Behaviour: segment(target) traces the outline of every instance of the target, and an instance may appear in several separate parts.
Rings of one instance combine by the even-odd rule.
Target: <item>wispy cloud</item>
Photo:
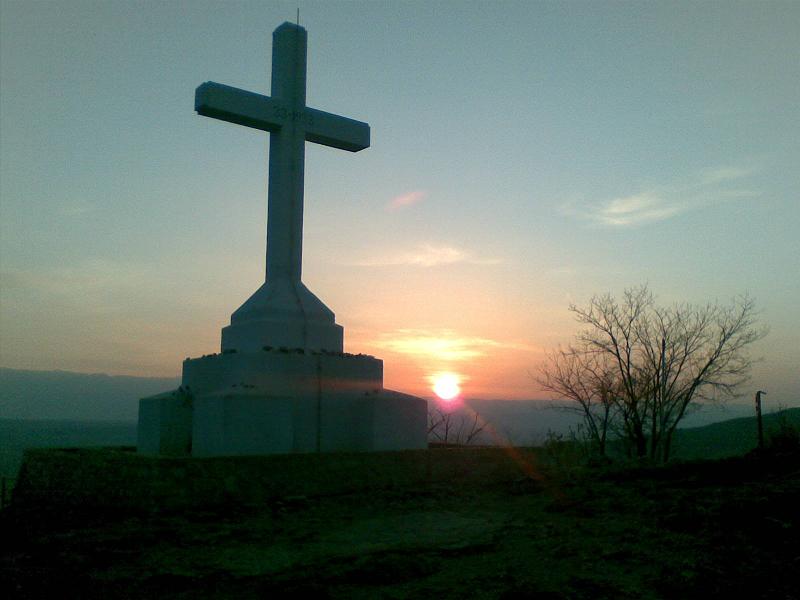
[[[48,311],[61,311],[73,318],[80,318],[89,315],[102,319],[101,315],[124,315],[129,313],[132,305],[152,297],[155,275],[150,267],[131,263],[127,264],[103,259],[87,259],[79,263],[23,269],[10,269],[0,272],[0,278],[4,282],[1,301],[7,311],[27,313],[34,307],[46,306]]]
[[[427,330],[401,329],[387,334],[372,344],[381,349],[422,358],[456,362],[469,360],[484,357],[492,350],[501,348],[523,350],[532,350],[532,348],[521,344],[502,342],[496,340],[474,336],[463,336],[452,330],[446,329],[433,331]]]
[[[478,264],[498,264],[501,260],[490,258],[477,258],[471,253],[463,249],[447,245],[422,244],[413,249],[413,250],[383,257],[378,257],[356,262],[357,266],[373,267],[382,266],[396,266],[403,265],[423,267],[432,267],[459,263]]]
[[[701,209],[719,202],[755,197],[761,194],[757,191],[735,186],[756,172],[755,169],[732,166],[723,166],[702,170],[690,181],[681,185],[666,185],[632,194],[594,203],[586,203],[582,204],[570,203],[561,207],[561,213],[589,221],[601,226],[616,227],[632,227],[666,220],[687,212]]]
[[[577,274],[577,269],[573,266],[563,265],[565,266],[558,266],[547,269],[546,273],[553,276],[569,276]]]
[[[65,203],[60,205],[59,209],[62,214],[66,216],[79,216],[96,211],[99,207],[85,200],[76,200],[74,201]]]
[[[663,198],[648,192],[626,197],[616,198],[599,206],[594,210],[593,217],[597,222],[607,225],[616,226],[628,226],[663,220],[673,216],[682,211],[683,207],[679,204],[666,202]]]
[[[700,179],[702,184],[707,185],[717,184],[745,178],[755,173],[755,169],[729,166],[718,167],[706,169],[701,172]]]
[[[386,210],[393,211],[409,207],[420,202],[427,197],[427,192],[423,190],[416,190],[395,197],[386,205]]]
[[[150,281],[153,275],[150,269],[139,265],[121,263],[106,259],[94,258],[85,260],[78,264],[25,270],[10,270],[3,273],[4,280],[14,288],[37,290],[53,296],[75,296],[83,299],[88,295],[93,296],[98,292],[107,293],[113,290],[126,290],[137,289]]]

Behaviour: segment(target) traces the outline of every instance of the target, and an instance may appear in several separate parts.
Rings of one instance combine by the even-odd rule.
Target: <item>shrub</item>
[[[766,447],[769,449],[778,452],[796,452],[800,451],[800,429],[789,421],[784,412],[778,415],[777,426],[771,429],[767,432]]]

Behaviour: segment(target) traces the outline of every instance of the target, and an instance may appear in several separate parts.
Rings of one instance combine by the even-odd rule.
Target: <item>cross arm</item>
[[[283,121],[279,118],[280,108],[277,102],[272,98],[237,88],[213,82],[205,82],[196,88],[195,99],[195,109],[198,114],[266,131],[278,131]]]
[[[370,129],[369,124],[308,107],[302,107],[298,110],[292,110],[271,97],[213,82],[206,82],[197,87],[195,95],[195,109],[198,114],[270,132],[276,132],[287,122],[296,122],[305,130],[305,140],[312,142],[354,152],[367,148],[370,144]]]
[[[370,143],[370,126],[366,123],[314,109],[305,108],[310,118],[306,120],[305,131],[306,140],[312,142],[353,152],[359,151],[369,147]]]

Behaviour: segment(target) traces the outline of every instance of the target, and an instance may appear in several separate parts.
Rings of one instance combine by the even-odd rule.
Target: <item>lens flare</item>
[[[461,392],[459,376],[453,373],[441,373],[433,377],[433,390],[436,395],[443,400],[449,401],[457,397]]]

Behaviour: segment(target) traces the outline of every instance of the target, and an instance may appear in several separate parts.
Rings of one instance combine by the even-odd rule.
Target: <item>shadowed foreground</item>
[[[276,497],[257,506],[160,512],[100,511],[44,511],[18,505],[2,512],[2,595],[24,597],[142,598],[147,597],[192,598],[230,597],[253,598],[309,592],[315,596],[337,598],[404,597],[676,598],[742,595],[752,598],[798,598],[796,574],[800,563],[800,456],[755,456],[647,469],[560,470],[557,475],[534,466],[539,481],[525,476],[478,482],[431,481],[427,484],[344,492],[335,495]]]

